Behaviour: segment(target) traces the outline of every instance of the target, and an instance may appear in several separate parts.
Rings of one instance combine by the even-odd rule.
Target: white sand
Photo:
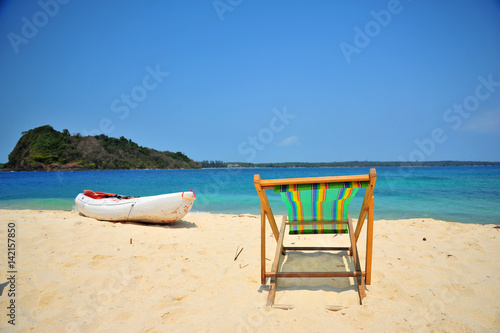
[[[491,225],[476,225],[417,219],[392,221],[375,220],[375,232],[372,286],[367,286],[367,297],[360,306],[356,286],[353,279],[282,280],[278,287],[276,304],[294,304],[293,310],[270,309],[265,307],[268,287],[260,285],[260,221],[257,216],[190,213],[182,221],[166,226],[102,222],[71,212],[56,211],[0,210],[0,230],[2,287],[7,280],[7,226],[10,221],[16,223],[16,326],[8,325],[9,284],[0,297],[0,330],[20,332],[321,332],[329,331],[400,332],[500,332],[500,230]],[[288,269],[327,269],[331,254],[299,254],[289,257],[283,265]],[[273,259],[274,249],[273,239],[268,231],[268,258]],[[348,262],[341,256],[333,260],[333,265],[341,267]],[[327,305],[341,305],[343,309],[336,312],[326,310]],[[364,242],[360,242],[360,253],[364,259]],[[238,249],[243,249],[235,262],[234,258]],[[343,242],[342,235],[333,240]],[[301,241],[311,241],[302,235]]]

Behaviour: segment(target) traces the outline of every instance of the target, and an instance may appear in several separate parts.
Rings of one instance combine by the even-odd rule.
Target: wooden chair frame
[[[260,199],[261,211],[261,283],[266,285],[266,278],[270,278],[267,306],[273,306],[275,297],[277,278],[320,278],[343,277],[356,277],[358,284],[358,291],[361,305],[364,297],[366,297],[365,286],[371,284],[373,238],[374,189],[377,177],[375,169],[370,169],[369,174],[348,176],[318,177],[279,179],[262,180],[257,173],[254,177],[254,183]],[[279,230],[266,194],[265,190],[272,189],[277,185],[347,182],[368,181],[356,228],[354,229],[350,214],[347,221],[310,221],[288,222],[285,214]],[[286,254],[286,251],[347,251],[353,258],[355,271],[349,272],[278,272],[281,256]],[[347,224],[349,231],[350,247],[284,247],[283,243],[285,235],[285,229],[288,224]],[[266,239],[265,235],[266,223],[266,217],[269,222],[275,239],[277,243],[274,261],[270,272],[266,271]],[[356,245],[366,218],[367,222],[366,247],[365,270],[361,270],[360,262]]]

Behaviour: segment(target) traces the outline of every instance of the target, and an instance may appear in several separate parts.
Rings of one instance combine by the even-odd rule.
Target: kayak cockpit
[[[84,190],[84,192],[83,194],[88,197],[95,199],[104,199],[108,198],[121,199],[128,199],[137,198],[139,197],[129,196],[125,196],[117,194],[114,194],[102,192],[95,192],[91,190]]]

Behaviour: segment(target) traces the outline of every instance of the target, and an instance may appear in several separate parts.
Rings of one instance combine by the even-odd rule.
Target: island
[[[3,165],[2,170],[21,171],[35,171],[74,170],[159,169],[190,169],[201,168],[201,163],[194,161],[181,152],[160,151],[140,146],[131,140],[124,137],[116,138],[107,136],[103,134],[94,136],[83,136],[79,133],[71,135],[66,128],[62,132],[55,130],[51,125],[46,125],[24,132],[9,156],[9,161]]]

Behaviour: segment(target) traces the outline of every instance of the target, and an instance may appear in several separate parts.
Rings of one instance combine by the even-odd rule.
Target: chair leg
[[[374,198],[372,195],[368,212],[367,234],[366,253],[366,268],[365,266],[366,274],[365,281],[367,285],[371,284],[372,259],[373,239],[373,225],[374,203]]]
[[[352,221],[349,217],[348,222],[349,233],[351,244],[351,250],[355,268],[356,272],[362,273],[361,272],[361,270],[359,257],[358,253],[357,248]],[[363,278],[361,275],[356,277],[358,284],[358,292],[360,299],[360,303],[361,305],[363,300],[366,296],[365,287],[365,283]]]
[[[284,237],[285,233],[286,225],[286,216],[284,216],[280,230],[278,241],[277,243],[275,256],[272,268],[271,273],[277,273],[279,266],[280,261],[282,252],[284,251],[283,246]],[[277,280],[277,276],[272,276],[270,282],[267,306],[272,306],[274,303],[276,288]]]
[[[274,277],[273,276],[270,280],[268,295],[266,306],[271,307],[273,306],[275,298],[276,290],[276,278]]]
[[[350,254],[353,258],[354,264],[357,270],[358,263],[359,265],[357,258],[357,250],[356,245],[355,236],[353,232],[353,226],[351,218],[349,217],[348,221],[348,225],[350,241],[351,245],[349,250]]]
[[[264,209],[262,203],[261,205],[261,284],[265,284],[266,282],[265,272],[266,264],[266,245],[265,234],[266,224],[265,226],[266,221],[266,217]]]
[[[287,215],[283,215],[282,220],[282,228],[285,229],[286,227]],[[283,245],[284,237],[284,235],[281,243],[282,250],[281,251],[282,255],[285,255],[286,254],[286,250]],[[285,232],[286,234],[286,229]]]

